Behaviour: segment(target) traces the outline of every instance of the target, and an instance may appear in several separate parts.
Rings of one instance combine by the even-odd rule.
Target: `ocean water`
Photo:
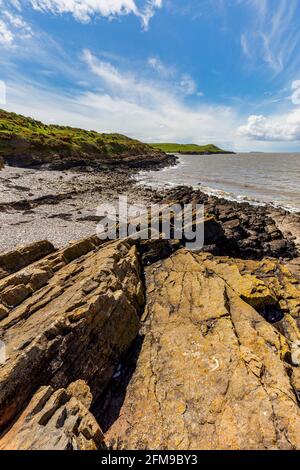
[[[233,155],[178,155],[180,161],[176,166],[165,168],[159,171],[139,172],[138,179],[140,183],[154,187],[171,187],[179,185],[186,185],[201,189],[207,193],[226,198],[230,200],[247,201],[253,204],[271,203],[275,206],[279,206],[294,212],[300,212],[300,154],[241,153]]]

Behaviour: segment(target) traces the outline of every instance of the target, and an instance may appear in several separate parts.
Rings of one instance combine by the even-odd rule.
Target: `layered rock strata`
[[[127,240],[102,243],[97,237],[90,237],[57,250],[43,242],[45,256],[37,256],[42,245],[21,248],[24,253],[37,253],[32,258],[6,266],[0,281],[0,332],[1,336],[0,367],[0,449],[8,449],[300,449],[300,330],[300,282],[281,261],[275,258],[258,261],[218,256],[203,252],[195,253],[181,247],[181,242]],[[207,217],[203,223],[208,235],[215,231],[217,241],[224,233],[215,221]],[[6,252],[5,259],[19,259],[20,249],[13,255]]]
[[[5,348],[5,361],[0,367],[0,427],[2,431],[12,423],[38,389],[42,386],[51,386],[53,390],[65,388],[72,382],[80,379],[86,381],[95,399],[101,394],[120,359],[138,333],[139,327],[139,316],[144,304],[144,293],[136,247],[128,242],[117,242],[98,247],[94,237],[74,244],[10,276],[6,277],[0,281],[0,290],[2,319],[0,323],[2,344]]]
[[[6,433],[0,444],[0,450],[21,450],[25,449],[38,450],[92,450],[105,449],[104,439],[100,428],[93,415],[88,411],[91,404],[92,398],[89,388],[84,381],[79,381],[71,383],[67,389],[58,389],[55,392],[51,386],[45,386],[40,388],[35,394],[12,428]]]

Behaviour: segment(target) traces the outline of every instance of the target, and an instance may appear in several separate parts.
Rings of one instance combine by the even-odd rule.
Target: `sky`
[[[300,151],[300,0],[0,0],[0,106],[5,109],[30,116],[45,122],[68,125],[105,132],[119,132],[147,142],[213,143],[226,149],[238,151]]]

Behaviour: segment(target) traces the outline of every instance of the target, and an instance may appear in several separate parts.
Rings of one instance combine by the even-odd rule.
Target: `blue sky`
[[[164,141],[206,143],[212,142],[233,150],[300,151],[300,1],[294,0],[0,0],[0,78],[6,85],[6,104],[1,105],[5,109],[29,115],[47,122],[66,124],[107,132],[121,132],[145,141]]]

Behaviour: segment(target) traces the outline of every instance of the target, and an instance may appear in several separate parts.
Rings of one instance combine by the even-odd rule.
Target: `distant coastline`
[[[202,145],[192,144],[163,143],[154,143],[152,144],[148,144],[156,150],[159,150],[166,153],[173,153],[185,155],[200,155],[229,154],[233,154],[236,152],[224,150],[220,148],[213,144]]]

